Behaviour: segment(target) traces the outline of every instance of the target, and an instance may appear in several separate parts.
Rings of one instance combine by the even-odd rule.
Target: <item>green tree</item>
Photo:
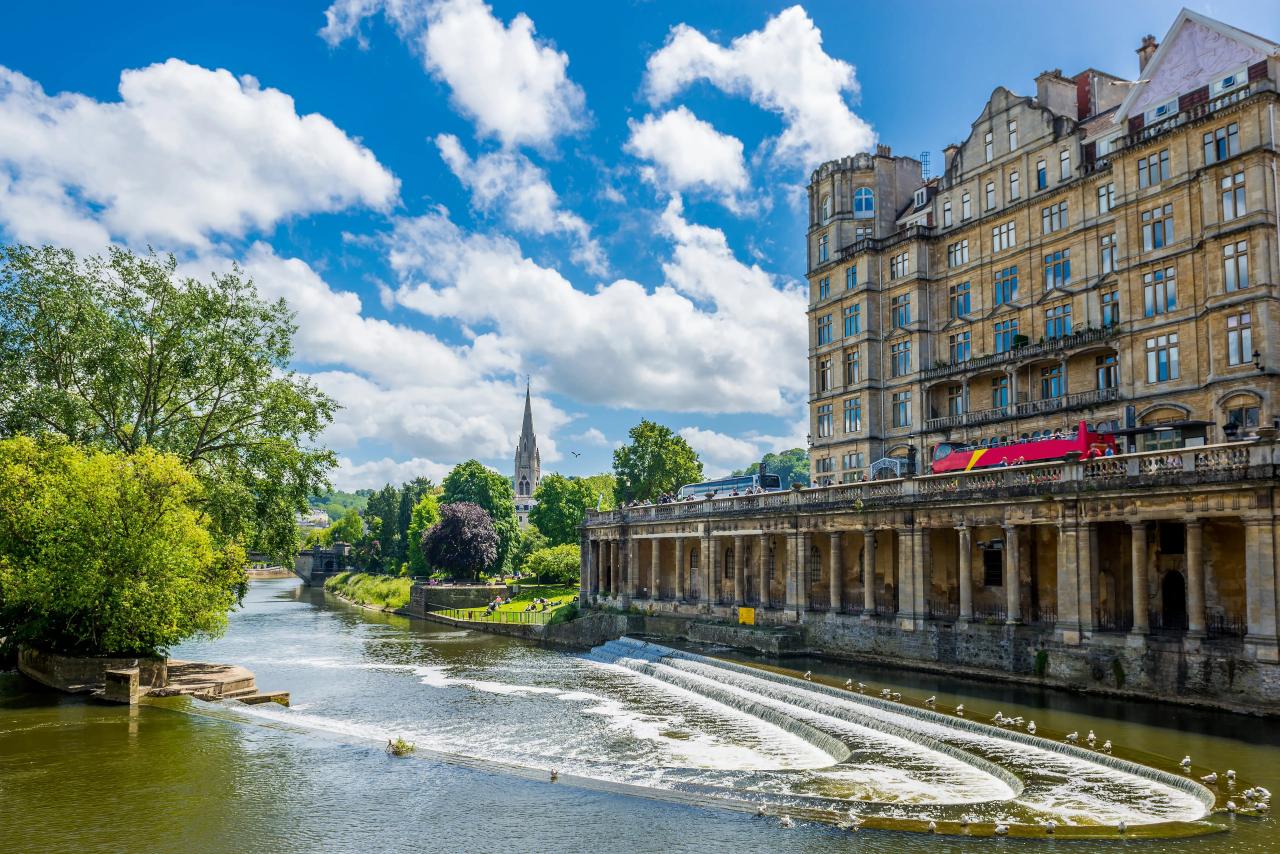
[[[530,522],[543,534],[552,545],[570,544],[578,542],[580,535],[578,530],[588,509],[595,509],[597,500],[589,484],[583,480],[573,480],[558,474],[549,474],[541,479],[535,495],[536,503],[529,513]]]
[[[580,563],[580,550],[578,546],[565,544],[537,550],[530,556],[528,562],[528,570],[541,583],[575,584],[579,581]]]
[[[380,555],[393,559],[398,545],[397,523],[399,514],[400,494],[396,487],[389,483],[369,497],[366,509],[366,524],[370,536],[379,542]],[[377,525],[369,518],[376,517]]]
[[[0,441],[0,635],[9,644],[25,644],[69,654],[150,654],[163,651],[196,633],[216,634],[226,627],[226,615],[246,590],[245,553],[237,543],[220,543],[207,527],[201,484],[177,457],[144,447],[130,454],[81,448],[50,437],[39,441],[23,436]]]
[[[787,489],[794,483],[800,483],[805,486],[810,485],[810,462],[807,452],[801,448],[794,448],[778,454],[768,453],[764,455],[762,462],[767,473],[779,475],[782,488]],[[732,473],[736,475],[755,475],[761,470],[761,462],[755,462],[746,468]]]
[[[602,511],[608,511],[616,508],[615,494],[616,486],[616,479],[612,474],[603,473],[581,478],[581,479],[591,490],[593,497],[592,509],[598,509]]]
[[[484,570],[494,565],[497,559],[498,537],[490,515],[478,504],[463,501],[446,504],[441,509],[439,522],[424,534],[421,544],[422,555],[430,565],[444,570],[453,579],[473,580]]]
[[[439,521],[440,515],[438,499],[434,494],[425,493],[412,508],[411,519],[408,529],[409,548],[407,558],[410,576],[426,576],[429,572],[429,568],[421,549],[421,542],[425,533]]]
[[[547,538],[535,527],[531,525],[521,531],[514,548],[510,560],[510,568],[513,573],[518,572],[526,575],[528,568],[527,563],[531,554],[550,545]]]
[[[351,545],[355,545],[363,540],[365,536],[365,520],[356,509],[350,509],[343,517],[328,528],[327,545],[331,545],[336,542],[344,542]]]
[[[174,455],[203,482],[202,505],[217,536],[288,561],[297,547],[294,514],[307,510],[307,497],[325,486],[325,476],[336,462],[332,452],[311,445],[331,419],[336,405],[306,378],[289,369],[295,323],[285,301],[267,303],[239,269],[204,280],[178,277],[176,259],[110,248],[106,255],[79,260],[69,250],[10,246],[0,252],[0,436],[22,433],[59,435],[75,443],[132,453],[146,446]]]
[[[684,485],[703,480],[703,468],[698,456],[683,438],[666,427],[645,419],[629,431],[630,443],[614,450],[615,497],[618,504],[634,500],[651,501]]]
[[[418,537],[410,536],[413,510],[424,495],[433,491],[434,485],[429,478],[418,477],[402,485],[399,494],[399,503],[396,514],[396,540],[394,558],[397,565],[409,561],[411,551],[418,548],[417,543]]]
[[[495,569],[505,568],[519,533],[519,524],[515,513],[514,492],[509,479],[491,470],[474,459],[455,466],[444,480],[441,504],[467,502],[477,504],[489,514],[499,539]]]

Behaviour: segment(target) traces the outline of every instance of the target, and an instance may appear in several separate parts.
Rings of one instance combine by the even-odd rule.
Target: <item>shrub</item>
[[[409,604],[413,582],[410,578],[343,571],[325,580],[325,589],[335,593],[343,598],[361,605],[373,606],[393,610],[405,607]]]
[[[580,574],[580,548],[575,545],[560,545],[554,547],[539,549],[531,554],[526,564],[528,569],[540,582],[568,584],[577,582]]]

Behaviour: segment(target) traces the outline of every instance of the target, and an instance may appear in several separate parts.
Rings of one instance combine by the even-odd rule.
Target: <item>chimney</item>
[[[1158,48],[1158,43],[1153,35],[1148,34],[1143,39],[1141,45],[1136,51],[1138,55],[1140,75],[1145,69],[1148,63]]]
[[[960,149],[960,146],[954,143],[944,146],[943,151],[944,156],[943,171],[945,172],[950,169],[954,158]]]
[[[1038,104],[1056,114],[1076,119],[1078,115],[1076,83],[1072,80],[1063,76],[1061,69],[1054,69],[1043,72],[1036,77],[1037,99]]]
[[[876,149],[876,156],[885,157],[891,157],[891,148],[889,145],[877,144]]]

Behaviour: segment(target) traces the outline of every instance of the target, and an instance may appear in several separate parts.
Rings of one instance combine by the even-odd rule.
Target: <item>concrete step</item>
[[[250,694],[236,697],[240,702],[250,705],[255,705],[270,702],[274,702],[287,707],[290,705],[290,693],[287,691],[277,691],[275,692],[263,692]]]

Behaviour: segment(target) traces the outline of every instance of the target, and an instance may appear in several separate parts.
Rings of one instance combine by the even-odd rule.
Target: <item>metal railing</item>
[[[1118,326],[1113,325],[1099,328],[1088,328],[1066,335],[1048,339],[1032,344],[1028,344],[1001,352],[973,358],[964,361],[935,366],[921,370],[921,379],[928,380],[943,377],[958,373],[972,373],[1007,363],[1030,359],[1049,354],[1056,354],[1068,349],[1110,339],[1118,333]]]
[[[461,621],[484,623],[517,624],[545,625],[551,618],[557,608],[549,608],[544,611],[540,610],[532,611],[511,611],[495,610],[490,612],[485,608],[472,608],[468,609],[447,609],[430,612],[433,614]]]

